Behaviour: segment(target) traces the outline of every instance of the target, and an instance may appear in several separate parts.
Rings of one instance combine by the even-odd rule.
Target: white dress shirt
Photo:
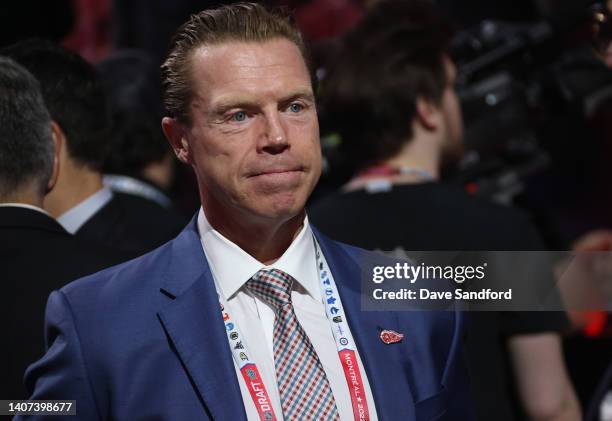
[[[94,215],[112,199],[112,192],[108,187],[104,187],[98,191],[63,214],[56,219],[69,233],[74,234]]]
[[[273,265],[267,266],[257,260],[212,228],[201,208],[198,217],[198,228],[203,248],[214,279],[216,288],[225,309],[236,322],[243,338],[243,343],[248,350],[251,358],[257,365],[276,415],[279,419],[283,417],[274,364],[273,337],[274,311],[268,305],[249,293],[245,286],[246,282],[262,268],[274,268],[284,271],[299,282],[294,286],[291,296],[296,315],[317,353],[325,371],[334,396],[341,420],[354,420],[349,390],[340,360],[330,324],[327,318],[320,288],[312,232],[306,217],[303,227],[288,249]],[[234,360],[235,368],[248,420],[259,420],[259,415],[237,365]],[[356,354],[363,381],[371,420],[377,420],[376,412],[371,390],[358,350]]]

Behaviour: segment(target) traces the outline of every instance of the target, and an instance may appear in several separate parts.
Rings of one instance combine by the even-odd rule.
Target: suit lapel
[[[173,243],[171,260],[165,275],[167,281],[161,292],[174,299],[158,313],[160,321],[192,383],[196,389],[211,418],[217,420],[246,420],[241,394],[225,332],[218,299],[211,273],[201,246],[194,220]]]
[[[339,292],[352,334],[356,342],[374,398],[378,418],[384,420],[408,420],[415,419],[412,388],[410,382],[407,367],[410,363],[406,355],[403,344],[385,345],[380,338],[380,332],[385,329],[401,331],[397,317],[390,312],[361,311],[361,269],[358,260],[337,244],[332,242],[313,229],[338,287]],[[397,371],[403,369],[402,373]]]

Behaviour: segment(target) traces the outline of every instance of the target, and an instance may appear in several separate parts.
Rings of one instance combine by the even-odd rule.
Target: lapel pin
[[[383,330],[380,335],[380,338],[384,344],[391,344],[401,342],[402,338],[403,340],[404,335],[395,331],[391,330]]]

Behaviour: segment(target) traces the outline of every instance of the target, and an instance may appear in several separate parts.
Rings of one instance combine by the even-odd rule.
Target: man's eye
[[[301,104],[297,103],[293,103],[289,106],[289,110],[294,113],[297,113],[303,110],[304,108],[305,107]]]
[[[242,111],[240,111],[233,114],[230,119],[233,121],[240,122],[245,121],[247,117],[247,116],[246,112]]]

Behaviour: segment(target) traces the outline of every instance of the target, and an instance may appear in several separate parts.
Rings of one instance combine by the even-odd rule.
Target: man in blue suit
[[[316,107],[301,37],[285,18],[254,4],[243,3],[200,12],[179,29],[163,67],[164,100],[169,116],[163,119],[162,127],[178,158],[195,169],[203,208],[177,238],[143,257],[75,282],[50,295],[46,315],[47,354],[27,370],[26,383],[34,399],[76,399],[77,419],[89,420],[341,420],[470,420],[472,412],[461,353],[462,317],[459,312],[361,312],[361,263],[371,256],[364,251],[328,240],[310,226],[303,208],[321,173],[321,159]]]

